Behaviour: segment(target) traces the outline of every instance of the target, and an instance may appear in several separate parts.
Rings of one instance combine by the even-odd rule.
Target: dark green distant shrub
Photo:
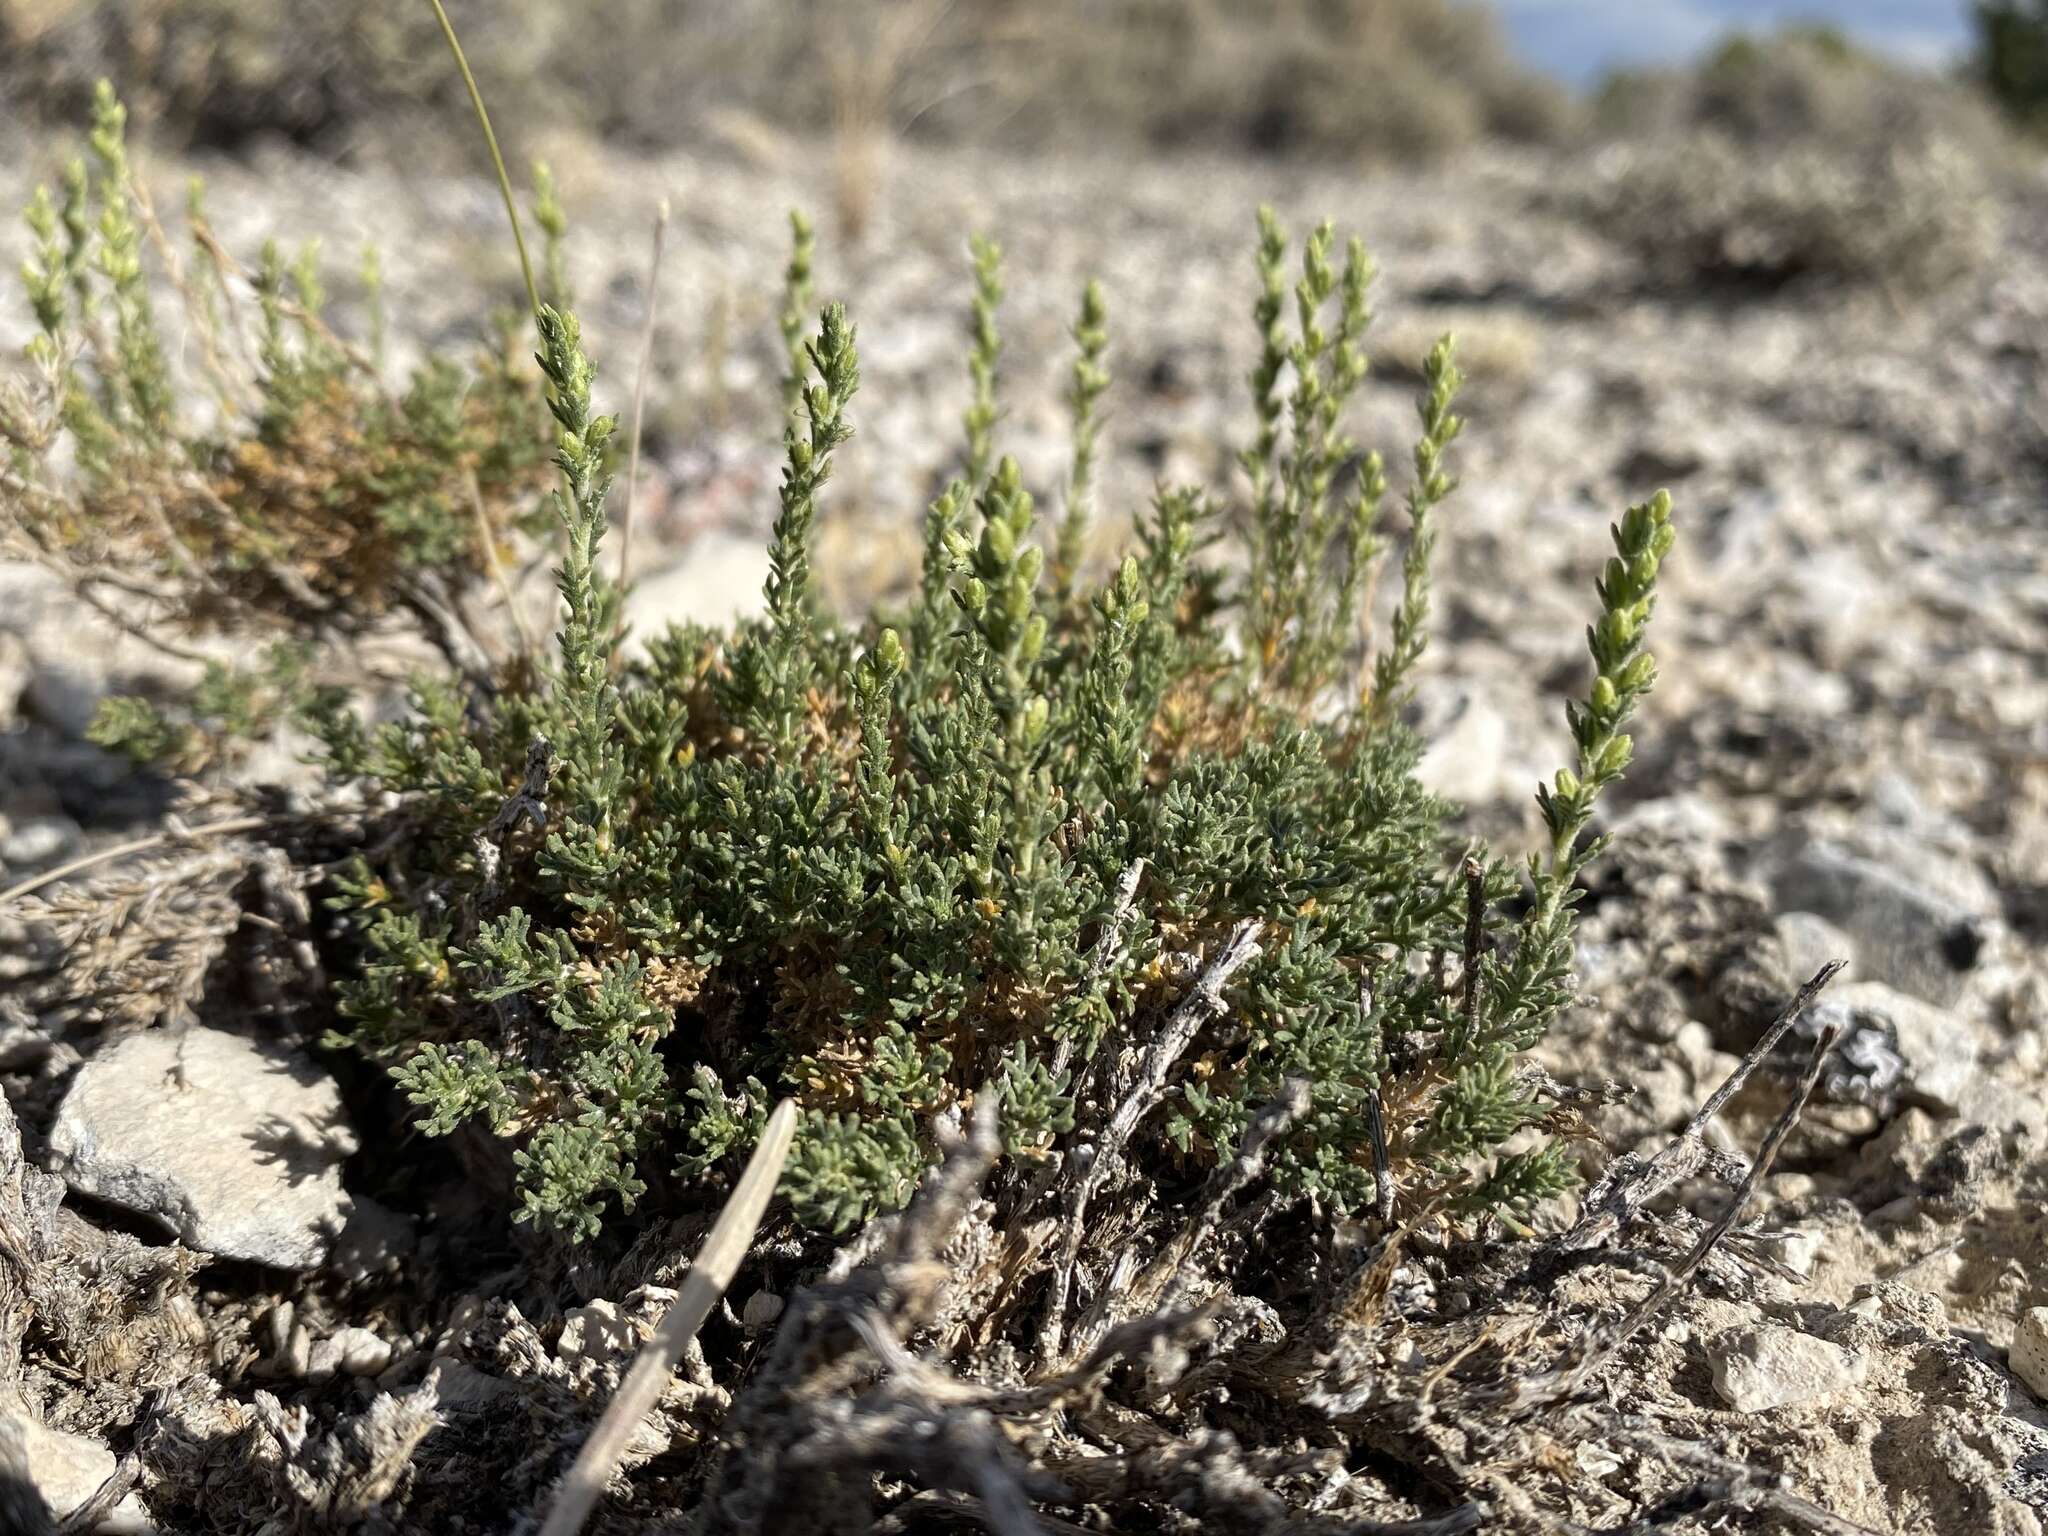
[[[327,879],[338,1018],[331,1038],[386,1065],[431,1134],[485,1132],[513,1143],[518,1217],[579,1238],[642,1201],[674,1206],[748,1147],[775,1096],[795,1094],[806,1116],[785,1186],[804,1222],[840,1229],[901,1203],[933,1153],[935,1124],[993,1095],[1010,1155],[1025,1164],[1061,1147],[1079,1098],[1101,1099],[1176,1019],[1195,1030],[1173,1068],[1170,1113],[1137,1143],[1157,1178],[1227,1161],[1251,1119],[1291,1079],[1308,1079],[1311,1107],[1273,1159],[1279,1186],[1348,1209],[1398,1195],[1403,1212],[1508,1213],[1567,1185],[1569,1112],[1519,1060],[1572,998],[1572,916],[1596,799],[1630,764],[1629,717],[1657,673],[1643,640],[1672,527],[1662,494],[1619,520],[1589,633],[1594,680],[1569,713],[1577,758],[1537,793],[1549,838],[1524,872],[1471,846],[1413,774],[1422,744],[1402,720],[1430,629],[1432,554],[1450,495],[1460,379],[1448,337],[1428,354],[1398,551],[1382,516],[1389,476],[1345,434],[1346,405],[1364,378],[1373,268],[1361,244],[1313,231],[1291,276],[1287,236],[1262,215],[1254,309],[1261,345],[1240,486],[1162,488],[1128,555],[1100,580],[1079,567],[1113,350],[1112,299],[1091,286],[1075,323],[1074,450],[1056,529],[998,441],[1000,251],[975,243],[975,327],[962,473],[925,511],[922,585],[904,610],[843,625],[816,602],[812,533],[861,385],[853,323],[833,304],[797,352],[764,615],[729,631],[676,627],[624,658],[618,592],[600,557],[616,437],[570,314],[541,308],[539,361],[557,432],[560,629],[551,655],[480,675],[455,663],[417,678],[408,716],[370,727],[338,689],[309,686],[284,652],[246,679],[209,678],[190,713],[220,732],[260,725],[280,696],[320,741],[331,790],[362,829],[358,852]],[[122,176],[108,175],[80,263],[109,270],[115,362],[68,372],[69,262],[59,223],[30,280],[47,328],[34,353],[55,406],[130,442],[176,400],[128,263]],[[360,527],[450,583],[482,563],[420,476],[435,463],[526,465],[534,390],[511,373],[504,408],[484,419],[427,414],[448,441],[371,474],[370,435],[320,461],[319,476]],[[88,454],[74,484],[28,444],[6,483],[83,531],[145,456]],[[291,405],[323,333],[280,316],[266,358],[262,398]],[[101,733],[134,753],[192,756],[182,724],[117,703]],[[193,549],[195,592],[241,569],[213,542]],[[786,313],[809,287],[809,229],[799,221]],[[1372,592],[1391,563],[1391,628],[1376,641]],[[354,376],[330,358],[318,367],[320,401]]]
[[[2040,0],[1980,0],[1974,9],[1977,36],[1976,73],[1986,88],[2017,122],[2036,132],[2048,127],[2048,4]]]

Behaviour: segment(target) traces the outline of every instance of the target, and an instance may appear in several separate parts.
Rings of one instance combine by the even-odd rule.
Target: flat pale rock
[[[766,538],[713,530],[694,538],[670,567],[640,576],[626,600],[626,614],[632,633],[628,648],[642,654],[648,642],[672,625],[695,623],[717,627],[760,613],[765,608],[764,585],[770,570]]]
[[[1865,1360],[1836,1345],[1788,1327],[1766,1326],[1721,1336],[1709,1350],[1716,1393],[1737,1412],[1756,1413],[1813,1402],[1862,1382],[1866,1368]]]
[[[90,1437],[53,1430],[43,1425],[16,1400],[0,1402],[0,1474],[25,1481],[56,1520],[61,1521],[90,1499],[116,1470],[116,1456],[104,1445]],[[137,1496],[131,1492],[92,1529],[101,1536],[141,1536],[155,1530]],[[0,1529],[30,1528],[31,1513],[8,1510],[7,1498],[21,1496],[19,1491],[0,1488]],[[9,1523],[10,1513],[20,1526]]]
[[[2009,1354],[2011,1370],[2038,1397],[2048,1403],[2048,1307],[2033,1307],[2021,1314]]]
[[[1510,728],[1505,718],[1480,695],[1468,689],[1440,707],[1448,718],[1443,728],[1429,734],[1430,745],[1416,768],[1417,779],[1431,792],[1465,805],[1484,805],[1502,794]]]
[[[157,1219],[195,1250],[295,1271],[323,1263],[350,1210],[341,1182],[341,1163],[356,1148],[333,1077],[297,1051],[220,1030],[192,1027],[181,1036],[158,1030],[135,1034],[102,1051],[80,1067],[49,1133],[54,1170],[75,1191]]]

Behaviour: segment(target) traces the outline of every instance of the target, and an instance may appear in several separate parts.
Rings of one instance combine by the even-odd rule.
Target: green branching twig
[[[979,234],[970,241],[975,288],[972,306],[972,338],[969,361],[972,396],[963,420],[967,444],[966,477],[971,493],[977,494],[988,475],[994,456],[994,430],[998,417],[997,374],[1002,344],[996,321],[1003,294],[1001,275],[1002,253],[998,243]]]
[[[1085,553],[1091,510],[1093,469],[1102,424],[1098,405],[1111,380],[1105,362],[1108,346],[1106,310],[1101,285],[1092,279],[1084,287],[1080,312],[1072,331],[1077,351],[1067,395],[1072,421],[1072,459],[1054,564],[1055,596],[1063,607],[1071,597]]]

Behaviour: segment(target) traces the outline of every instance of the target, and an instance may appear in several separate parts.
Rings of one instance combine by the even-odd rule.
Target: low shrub
[[[1610,142],[1565,203],[1644,257],[1654,276],[1674,285],[1771,289],[1799,280],[1925,289],[1979,266],[1996,244],[1999,190],[2013,167],[2011,140],[1984,100],[1971,88],[1881,60],[1829,29],[1808,27],[1733,38],[1691,70],[1626,73],[1607,82],[1595,106],[1595,126]]]
[[[1973,8],[1978,44],[1974,62],[1976,74],[1987,90],[2019,124],[2036,132],[2048,127],[2048,5],[2039,0],[1980,0]]]
[[[936,1129],[991,1101],[1016,1168],[1062,1153],[1078,1107],[1114,1105],[1143,1079],[1171,1105],[1132,1145],[1138,1164],[1160,1180],[1227,1162],[1264,1105],[1305,1083],[1306,1107],[1271,1163],[1280,1188],[1340,1207],[1505,1216],[1567,1185],[1574,1114],[1520,1058],[1572,998],[1572,913],[1597,799],[1629,766],[1628,719],[1657,673],[1643,640],[1672,527],[1662,494],[1620,519],[1589,632],[1594,680],[1569,713],[1577,758],[1537,792],[1548,840],[1524,873],[1471,845],[1413,774],[1422,744],[1402,720],[1430,629],[1432,552],[1453,491],[1459,373],[1448,336],[1427,355],[1398,548],[1383,514],[1390,477],[1345,434],[1345,407],[1365,377],[1373,268],[1362,244],[1316,228],[1290,277],[1288,236],[1261,216],[1253,312],[1261,344],[1240,485],[1162,489],[1127,555],[1100,580],[1082,568],[1101,398],[1113,375],[1113,299],[1090,287],[1075,322],[1074,451],[1054,528],[999,441],[1001,251],[976,242],[973,357],[960,472],[924,512],[922,585],[904,610],[844,625],[816,603],[812,534],[860,389],[856,331],[842,306],[798,324],[764,616],[729,630],[675,627],[625,659],[619,590],[601,554],[617,435],[569,312],[538,306],[540,380],[495,364],[458,392],[428,365],[428,405],[391,404],[353,350],[320,327],[317,274],[264,266],[255,407],[198,439],[179,436],[179,394],[137,274],[146,209],[119,153],[120,108],[101,94],[97,169],[59,216],[39,194],[29,292],[43,323],[5,489],[26,551],[64,568],[81,541],[172,590],[168,617],[321,638],[336,606],[406,605],[430,634],[442,620],[419,593],[474,588],[495,539],[466,518],[455,484],[473,474],[512,509],[536,450],[532,402],[543,396],[556,424],[552,513],[562,620],[553,652],[494,666],[455,647],[413,683],[410,713],[377,726],[283,660],[211,682],[183,726],[131,703],[110,708],[104,739],[188,761],[195,729],[248,730],[286,710],[312,734],[355,851],[312,879],[336,919],[333,1042],[384,1063],[432,1135],[488,1133],[513,1145],[518,1218],[579,1239],[641,1202],[672,1208],[749,1146],[775,1096],[794,1094],[806,1115],[785,1188],[804,1222],[841,1229],[901,1203],[933,1155]],[[155,527],[140,490],[251,462],[282,483],[243,500],[219,487]],[[799,220],[788,314],[807,290],[809,229]]]

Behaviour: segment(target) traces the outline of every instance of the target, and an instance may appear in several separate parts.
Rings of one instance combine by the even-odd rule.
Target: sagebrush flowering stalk
[[[997,321],[1003,295],[1001,247],[992,240],[977,234],[970,242],[974,276],[971,341],[968,361],[971,389],[970,404],[962,420],[967,442],[965,476],[971,491],[978,492],[993,462],[993,441],[997,415],[996,380],[1002,347]]]

